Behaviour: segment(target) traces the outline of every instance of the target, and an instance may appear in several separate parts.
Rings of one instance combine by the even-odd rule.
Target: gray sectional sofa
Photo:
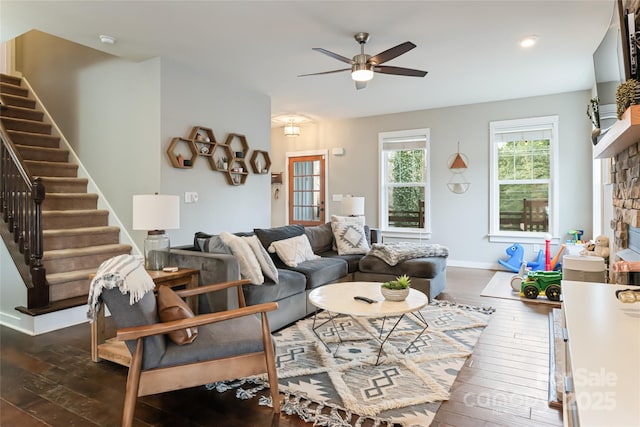
[[[332,283],[356,281],[369,281],[382,282],[390,280],[401,274],[408,274],[412,279],[412,287],[423,292],[432,299],[445,289],[446,281],[446,256],[438,256],[410,259],[391,267],[379,258],[368,254],[339,255],[334,246],[334,238],[330,222],[320,226],[308,227],[293,225],[254,230],[247,233],[234,233],[241,236],[255,234],[266,249],[272,242],[306,234],[313,250],[320,258],[301,262],[295,267],[286,266],[276,254],[270,254],[278,271],[279,284],[265,277],[264,284],[243,286],[243,294],[248,305],[274,301],[279,305],[278,310],[269,313],[270,328],[277,330],[311,314],[316,309],[308,301],[307,295],[315,288]],[[171,265],[200,270],[200,283],[205,284],[240,279],[240,268],[236,257],[216,243],[217,236],[196,232],[193,246],[171,248]],[[201,297],[199,302],[202,311],[218,311],[238,307],[237,296],[233,291],[225,294],[211,294]],[[370,244],[377,241],[377,231],[364,227]]]

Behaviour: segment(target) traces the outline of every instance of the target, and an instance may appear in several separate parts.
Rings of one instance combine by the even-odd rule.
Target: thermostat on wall
[[[340,156],[344,155],[345,151],[344,148],[340,147],[336,148],[333,148],[332,150],[332,154],[336,156]]]

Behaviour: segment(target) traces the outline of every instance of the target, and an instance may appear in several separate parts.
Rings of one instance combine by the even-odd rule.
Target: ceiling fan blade
[[[377,66],[372,69],[376,72],[386,74],[406,76],[423,77],[429,72],[425,71],[419,70],[400,67],[388,66]]]
[[[328,71],[323,72],[313,73],[298,75],[298,77],[311,76],[316,75],[320,75],[336,73],[345,71],[349,71],[352,69],[350,68],[346,68],[348,69],[343,69]]]
[[[403,54],[416,47],[414,43],[407,41],[378,54],[370,58],[368,62],[373,63],[377,65],[382,64],[399,56]]]
[[[343,56],[332,52],[322,48],[313,48],[311,49],[320,52],[333,58],[351,65],[354,64],[352,60]]]
[[[355,84],[356,89],[358,90],[366,88],[366,82],[364,81],[356,81]]]

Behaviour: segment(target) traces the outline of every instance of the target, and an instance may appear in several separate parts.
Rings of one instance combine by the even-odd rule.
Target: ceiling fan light
[[[370,65],[366,64],[354,64],[352,67],[352,80],[359,82],[365,82],[371,80],[373,77],[373,71]]]

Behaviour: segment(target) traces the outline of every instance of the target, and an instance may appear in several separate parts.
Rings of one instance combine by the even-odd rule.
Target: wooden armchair
[[[203,286],[193,289],[175,291],[179,296],[185,298],[236,286],[240,308],[227,311],[198,315],[192,318],[161,323],[158,317],[155,294],[151,291],[135,304],[129,305],[129,294],[123,295],[118,288],[103,290],[101,298],[110,310],[117,328],[117,339],[125,341],[132,355],[127,379],[122,426],[128,427],[132,425],[137,397],[192,387],[218,381],[231,380],[267,372],[274,411],[280,412],[279,394],[272,339],[266,313],[277,309],[277,303],[273,302],[246,307],[241,285],[247,284],[248,280],[235,281]],[[166,337],[168,332],[184,329],[190,327],[198,327],[198,336],[192,344],[177,345]]]

